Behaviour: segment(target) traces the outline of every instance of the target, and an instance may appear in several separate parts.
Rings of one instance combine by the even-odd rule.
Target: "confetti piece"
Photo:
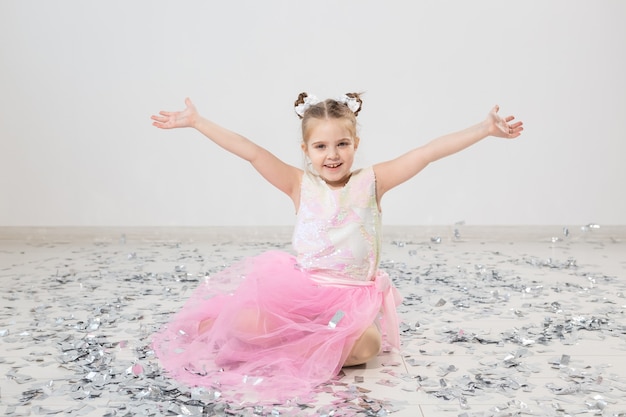
[[[333,315],[333,316],[329,322],[328,325],[328,327],[332,329],[336,328],[340,320],[344,317],[345,313],[343,311],[339,310]]]

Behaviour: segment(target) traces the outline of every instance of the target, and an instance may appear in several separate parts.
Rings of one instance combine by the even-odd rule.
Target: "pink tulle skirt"
[[[389,295],[389,288],[379,285],[332,285],[322,284],[296,266],[296,259],[286,252],[271,251],[245,260],[209,278],[198,287],[182,309],[153,337],[153,346],[162,366],[171,377],[190,386],[200,386],[219,391],[225,395],[244,392],[256,394],[259,399],[281,401],[312,392],[317,385],[328,381],[338,374],[357,338],[373,323],[379,323],[385,339],[389,325],[398,326],[394,304],[393,311],[385,311],[385,294]],[[392,287],[395,305],[401,299]]]

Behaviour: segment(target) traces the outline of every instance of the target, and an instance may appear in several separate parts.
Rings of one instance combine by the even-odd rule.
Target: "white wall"
[[[388,194],[383,202],[386,225],[450,224],[462,220],[469,224],[626,224],[626,164],[626,2],[621,0],[443,1],[285,0],[257,1],[38,1],[4,0],[0,3],[0,226],[288,225],[294,220],[290,200],[262,181],[249,165],[229,155],[193,131],[160,131],[150,125],[149,116],[162,109],[179,109],[189,95],[204,115],[255,140],[292,164],[301,165],[299,124],[291,106],[300,90],[328,98],[348,91],[366,91],[360,119],[362,143],[356,164],[365,165],[391,158],[436,136],[480,121],[494,103],[525,121],[525,136],[515,141],[489,139],[464,152],[433,164],[417,177]]]

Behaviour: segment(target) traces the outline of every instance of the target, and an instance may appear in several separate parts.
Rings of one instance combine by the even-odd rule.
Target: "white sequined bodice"
[[[376,200],[376,180],[372,167],[355,171],[346,185],[340,189],[331,189],[321,178],[310,173],[304,173],[302,181],[300,203],[292,243],[297,255],[299,267],[316,274],[336,278],[367,281],[373,279],[378,267],[379,260],[381,219]]]

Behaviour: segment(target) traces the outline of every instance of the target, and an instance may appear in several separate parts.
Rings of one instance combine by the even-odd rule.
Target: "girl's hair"
[[[303,140],[306,140],[309,124],[312,119],[343,119],[350,123],[348,127],[353,135],[356,136],[356,118],[362,107],[362,101],[360,97],[361,93],[347,93],[342,99],[327,99],[321,102],[313,103],[307,92],[301,92],[294,103],[294,107],[304,105],[304,109],[303,113],[297,112],[298,116],[302,119],[302,132]]]

